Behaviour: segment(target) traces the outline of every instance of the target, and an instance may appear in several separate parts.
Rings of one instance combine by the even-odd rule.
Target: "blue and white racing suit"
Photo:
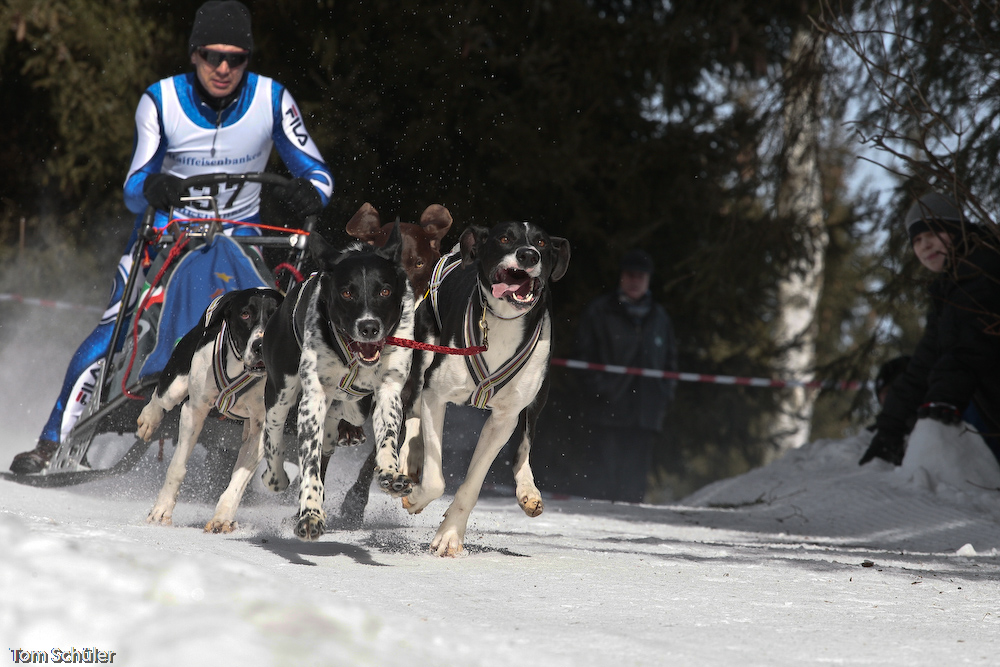
[[[192,72],[161,80],[148,88],[138,104],[135,115],[135,137],[130,168],[124,186],[125,204],[133,212],[139,214],[126,250],[119,263],[107,308],[97,327],[78,348],[69,365],[60,394],[39,439],[61,442],[76,423],[93,393],[99,374],[99,360],[106,355],[120,307],[132,308],[143,285],[140,279],[126,301],[123,294],[130,271],[143,212],[147,206],[142,189],[149,174],[164,173],[182,178],[211,173],[264,172],[273,146],[293,176],[308,178],[319,192],[324,207],[333,193],[333,179],[319,151],[306,129],[300,113],[290,93],[280,84],[267,77],[246,71],[236,99],[218,111],[203,101],[195,88],[196,74]],[[215,194],[220,217],[252,223],[260,221],[260,183],[246,183],[228,187],[215,185],[192,194]],[[189,202],[175,213],[181,217],[215,217],[210,203],[206,200]],[[254,228],[242,227],[225,233],[258,234]],[[157,212],[156,225],[166,224],[166,212]]]

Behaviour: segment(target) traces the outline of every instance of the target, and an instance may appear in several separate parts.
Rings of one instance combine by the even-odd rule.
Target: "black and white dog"
[[[338,252],[315,233],[310,236],[310,252],[322,269],[291,291],[267,328],[263,352],[268,371],[265,392],[266,412],[264,442],[266,466],[262,479],[268,488],[280,492],[290,484],[283,466],[282,432],[289,411],[301,394],[297,416],[300,486],[297,537],[315,541],[325,531],[324,484],[320,474],[322,452],[331,453],[338,437],[338,425],[341,418],[356,426],[362,425],[374,400],[373,426],[377,450],[375,462],[380,487],[397,497],[411,492],[411,480],[399,472],[398,449],[403,419],[401,391],[410,369],[412,353],[407,347],[386,346],[386,337],[413,338],[414,295],[401,263],[402,246],[398,225],[383,248],[356,243]]]
[[[461,348],[480,346],[488,336],[488,350],[468,357],[421,351],[415,358],[410,378],[417,396],[420,438],[410,433],[400,455],[411,478],[421,480],[401,502],[411,514],[418,513],[445,491],[441,462],[442,436],[446,403],[467,403],[492,410],[478,441],[468,472],[430,546],[439,555],[456,555],[461,552],[468,520],[491,464],[514,432],[519,443],[514,468],[517,501],[526,514],[533,517],[542,513],[543,503],[528,462],[537,419],[546,399],[552,328],[549,283],[564,276],[571,256],[568,240],[552,236],[530,222],[507,222],[489,229],[473,226],[463,232],[456,251],[440,260],[432,276],[430,292],[416,311],[416,340]]]
[[[213,518],[205,526],[205,532],[231,532],[235,527],[235,514],[250,478],[263,456],[260,444],[264,410],[264,384],[265,368],[262,355],[262,342],[266,324],[283,300],[281,294],[273,289],[261,288],[228,292],[214,300],[198,323],[176,345],[159,379],[153,395],[138,417],[137,435],[149,442],[165,414],[186,399],[181,409],[177,445],[157,500],[147,518],[150,523],[170,524],[178,493],[186,473],[187,462],[210,412],[214,407],[221,415],[243,421],[242,443],[229,486],[219,499]]]

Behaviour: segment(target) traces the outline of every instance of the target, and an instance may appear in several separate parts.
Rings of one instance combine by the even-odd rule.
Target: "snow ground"
[[[316,543],[300,543],[291,533],[294,496],[252,488],[238,516],[243,528],[229,536],[205,535],[200,528],[211,515],[215,500],[190,488],[197,482],[197,452],[170,529],[145,524],[167,463],[155,461],[155,446],[137,470],[122,477],[67,489],[36,489],[0,479],[0,662],[13,661],[23,651],[46,652],[51,663],[71,648],[115,652],[114,665],[373,665],[402,660],[411,665],[742,665],[993,665],[1000,645],[1000,497],[981,463],[950,476],[932,451],[937,432],[922,432],[924,446],[898,470],[880,461],[858,467],[866,436],[812,443],[759,470],[711,485],[673,506],[631,505],[548,496],[541,517],[526,518],[506,488],[487,493],[472,514],[465,557],[441,560],[425,551],[449,499],[436,500],[422,515],[410,517],[384,494],[374,493],[361,530],[332,530]],[[15,324],[0,323],[0,468],[6,469],[14,454],[31,446],[51,403],[73,344],[42,337],[44,317],[26,317]],[[326,508],[333,515],[365,452],[344,449],[332,461]],[[66,328],[82,337],[91,322]]]

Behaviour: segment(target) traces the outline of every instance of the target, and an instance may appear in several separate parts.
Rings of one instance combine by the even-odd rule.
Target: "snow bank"
[[[789,452],[770,465],[731,479],[718,481],[685,498],[680,504],[730,511],[741,518],[746,529],[772,530],[780,525],[780,533],[791,539],[815,539],[819,542],[932,552],[955,552],[970,543],[976,552],[996,555],[1000,541],[1000,466],[977,434],[922,419],[912,434],[903,464],[898,468],[878,458],[862,467],[857,464],[872,438],[868,431],[848,439],[817,441]]]

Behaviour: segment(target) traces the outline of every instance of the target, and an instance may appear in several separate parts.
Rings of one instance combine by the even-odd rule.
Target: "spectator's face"
[[[247,58],[243,58],[243,63],[234,66],[225,60],[219,60],[219,54],[239,54],[250,55],[243,49],[235,46],[222,44],[215,44],[196,48],[191,57],[191,61],[195,66],[198,78],[204,88],[214,97],[220,98],[231,94],[237,87],[247,66]],[[217,66],[211,63],[218,62]]]
[[[921,264],[929,270],[936,273],[942,272],[946,265],[952,245],[952,238],[946,233],[936,233],[932,231],[923,231],[913,239],[913,249]]]
[[[641,271],[626,270],[622,272],[620,280],[620,287],[623,293],[632,301],[636,301],[643,297],[649,288],[650,278],[650,273]]]

